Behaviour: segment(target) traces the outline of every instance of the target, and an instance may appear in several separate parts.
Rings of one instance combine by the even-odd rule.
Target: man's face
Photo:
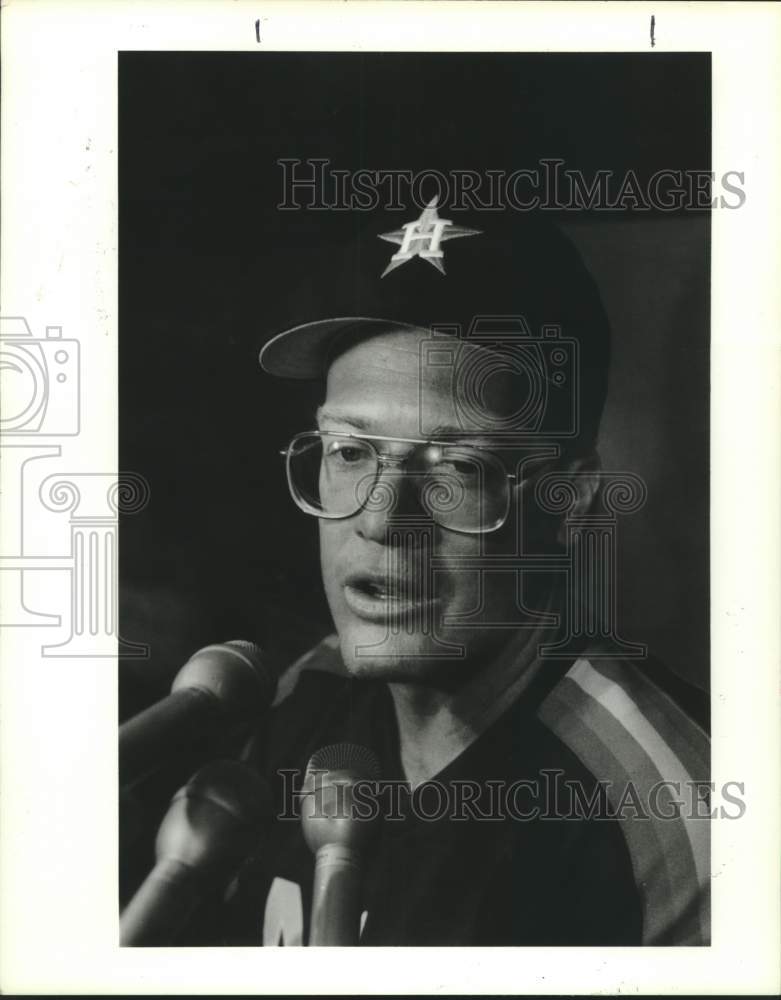
[[[521,621],[516,605],[516,576],[508,573],[481,573],[480,569],[462,567],[459,561],[484,555],[496,547],[502,534],[463,534],[435,524],[422,507],[412,477],[403,481],[398,466],[382,470],[376,493],[378,501],[341,520],[320,519],[321,566],[326,594],[340,639],[343,657],[351,674],[447,685],[470,673],[497,654],[513,632],[496,624]],[[421,435],[421,405],[425,406],[425,427],[461,428],[449,368],[421,366],[420,344],[431,335],[422,331],[392,331],[357,343],[335,359],[328,372],[326,399],[317,414],[320,431],[416,439],[439,434]],[[378,449],[401,459],[410,452],[411,444],[381,442]],[[502,409],[506,392],[498,383],[494,393],[497,408]],[[429,556],[437,558],[437,573],[429,572]],[[470,617],[470,624],[448,622],[454,617]],[[473,443],[491,444],[464,432]],[[398,518],[411,518],[403,531]]]

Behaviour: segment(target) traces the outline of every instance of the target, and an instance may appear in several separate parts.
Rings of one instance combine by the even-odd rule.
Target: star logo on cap
[[[381,277],[385,276],[414,257],[418,256],[427,261],[445,275],[444,254],[440,244],[454,238],[479,235],[482,231],[456,226],[451,221],[439,218],[437,211],[437,198],[435,197],[427,205],[417,220],[405,224],[398,230],[383,234],[378,234],[381,239],[401,247],[391,258]]]

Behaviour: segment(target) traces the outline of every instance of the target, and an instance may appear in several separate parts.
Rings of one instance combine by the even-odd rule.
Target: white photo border
[[[0,974],[4,993],[256,994],[261,993],[773,993],[779,987],[779,623],[780,395],[781,263],[779,188],[781,173],[781,9],[773,4],[264,2],[9,0],[3,4],[2,73],[2,315],[25,316],[36,337],[52,324],[80,342],[83,367],[80,434],[67,443],[67,469],[77,475],[117,472],[117,55],[118,51],[433,50],[481,51],[712,52],[714,172],[744,171],[746,203],[738,210],[712,212],[711,442],[711,566],[713,781],[744,781],[746,812],[740,820],[715,820],[712,826],[713,942],[711,948],[407,949],[402,960],[389,949],[122,949],[118,948],[116,747],[117,685],[115,662],[105,657],[42,657],[38,628],[6,628],[0,633],[1,793]],[[36,604],[62,606],[62,587],[40,582]],[[3,492],[3,527],[15,514]]]

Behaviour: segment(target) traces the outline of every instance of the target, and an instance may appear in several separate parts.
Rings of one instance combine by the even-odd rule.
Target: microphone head
[[[341,772],[346,772],[353,776],[356,780],[361,779],[377,781],[380,776],[380,769],[378,761],[374,753],[364,746],[351,743],[339,743],[324,747],[314,753],[309,760],[306,771],[307,775],[314,771]]]
[[[277,677],[267,662],[259,646],[246,640],[233,640],[225,643],[209,645],[196,652],[176,675],[172,687],[172,693],[190,687],[205,690],[215,697],[229,715],[239,718],[246,718],[264,710],[272,703],[276,692]]]
[[[206,874],[220,874],[240,864],[256,845],[265,828],[274,815],[272,796],[268,783],[249,765],[235,760],[218,760],[205,765],[175,795],[159,829],[156,842],[157,860],[173,860]]]
[[[301,809],[302,828],[305,840],[312,851],[316,852],[326,845],[338,845],[358,852],[367,845],[376,828],[376,811],[371,808],[371,786],[380,778],[380,768],[376,756],[365,747],[348,742],[325,747],[313,754],[308,763],[302,789],[303,795]],[[356,797],[356,789],[363,784],[360,803]]]

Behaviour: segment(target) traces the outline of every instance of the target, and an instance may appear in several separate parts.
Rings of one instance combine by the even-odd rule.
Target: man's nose
[[[422,512],[412,478],[400,468],[395,465],[390,467],[383,466],[374,484],[369,492],[365,503],[358,515],[357,532],[364,538],[382,543],[397,537],[395,532],[387,532],[395,520],[411,514],[420,515]]]

